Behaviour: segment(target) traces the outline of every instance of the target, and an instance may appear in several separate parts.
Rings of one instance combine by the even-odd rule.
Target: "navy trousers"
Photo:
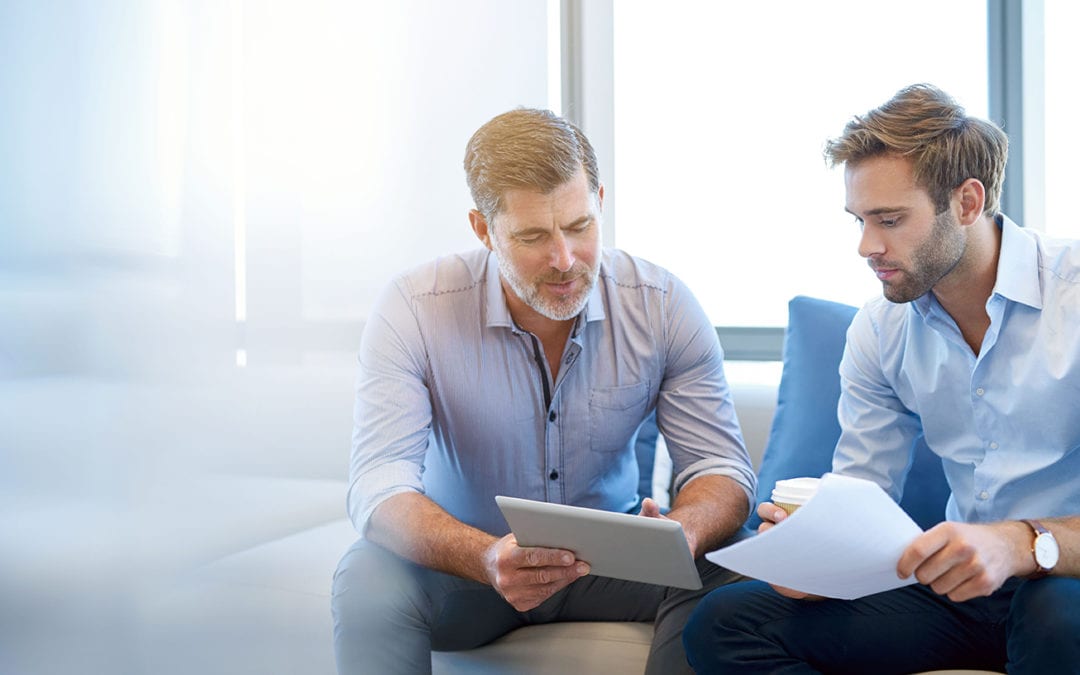
[[[762,581],[730,585],[711,592],[695,609],[683,633],[688,660],[697,673],[768,673],[777,674],[830,673],[908,673],[946,669],[978,669],[1037,674],[1080,673],[1080,578],[1049,577],[1030,581],[1012,579],[992,596],[956,603],[918,584],[852,601],[834,600],[791,600],[780,595]]]

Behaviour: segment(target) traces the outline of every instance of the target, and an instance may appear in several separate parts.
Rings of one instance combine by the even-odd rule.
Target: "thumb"
[[[651,498],[645,498],[642,503],[642,506],[639,515],[650,517],[660,517],[660,508],[656,501]]]

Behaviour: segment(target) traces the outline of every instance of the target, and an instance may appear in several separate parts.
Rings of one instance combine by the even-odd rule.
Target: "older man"
[[[653,409],[673,460],[677,493],[668,517],[681,522],[695,558],[720,545],[737,531],[749,510],[755,482],[724,377],[721,351],[714,329],[688,289],[666,270],[617,250],[600,248],[602,196],[594,150],[578,128],[547,111],[521,109],[502,114],[481,127],[468,143],[464,166],[475,203],[468,220],[484,248],[439,259],[397,278],[382,295],[365,329],[361,347],[349,500],[349,512],[362,537],[341,561],[334,583],[335,648],[340,673],[428,672],[431,651],[475,648],[525,624],[570,620],[656,621],[649,673],[688,672],[680,632],[701,592],[589,576],[589,566],[565,550],[519,547],[495,506],[496,493],[662,518],[652,499],[639,504],[633,437]],[[707,590],[732,580],[734,575],[699,558],[698,565]]]

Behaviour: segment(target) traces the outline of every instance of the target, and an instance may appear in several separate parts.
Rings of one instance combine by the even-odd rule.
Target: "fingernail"
[[[589,566],[584,563],[579,563],[576,567],[576,571],[581,575],[586,575],[589,571]]]
[[[561,560],[564,565],[568,565],[572,563],[573,561],[573,557],[569,554],[563,554],[561,558]]]

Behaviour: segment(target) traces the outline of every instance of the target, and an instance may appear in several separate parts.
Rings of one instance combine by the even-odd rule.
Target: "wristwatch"
[[[1047,576],[1058,562],[1060,552],[1058,544],[1053,534],[1038,521],[1031,519],[1024,519],[1023,522],[1030,526],[1034,531],[1035,535],[1032,546],[1032,551],[1036,567],[1036,571],[1026,578],[1030,579],[1037,579]]]

